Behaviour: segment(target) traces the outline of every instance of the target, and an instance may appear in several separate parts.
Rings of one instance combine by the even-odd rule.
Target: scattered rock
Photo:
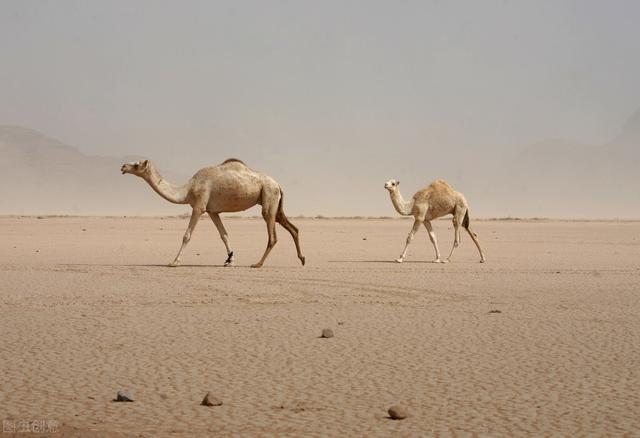
[[[367,238],[365,237],[363,238],[361,239],[363,240],[367,240]]]
[[[334,335],[333,330],[328,328],[326,328],[322,330],[321,338],[332,338]]]
[[[134,400],[132,393],[128,390],[122,390],[117,392],[117,396],[115,401],[122,402],[133,402]]]
[[[222,400],[221,400],[214,396],[211,392],[207,392],[207,393],[201,403],[201,405],[206,406],[220,406],[223,404]]]
[[[396,420],[401,420],[407,418],[408,415],[406,410],[402,407],[397,405],[393,405],[388,409],[388,413],[390,418]]]
[[[487,313],[502,313],[501,310],[495,309],[491,310]]]
[[[339,320],[338,325],[344,325],[344,321],[340,321]]]
[[[86,228],[83,228],[82,231],[85,232],[87,231]]]
[[[37,253],[41,252],[37,249],[34,251]]]

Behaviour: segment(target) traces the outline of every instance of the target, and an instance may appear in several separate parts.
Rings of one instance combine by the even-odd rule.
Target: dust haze
[[[188,207],[166,203],[138,178],[119,175],[121,162],[140,157],[152,159],[166,178],[179,183],[201,168],[234,156],[273,176],[284,187],[289,214],[313,216],[396,216],[382,183],[391,178],[399,179],[406,198],[436,178],[444,178],[467,196],[474,217],[639,218],[640,214],[640,88],[639,5],[632,2],[445,2],[340,2],[296,3],[274,2],[105,3],[7,1],[0,16],[0,183],[0,214],[183,214]]]

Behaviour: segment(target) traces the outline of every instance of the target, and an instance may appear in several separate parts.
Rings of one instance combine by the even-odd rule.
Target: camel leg
[[[191,238],[191,235],[199,219],[203,212],[202,210],[194,208],[186,231],[184,235],[181,247],[173,262],[172,262],[167,266],[173,267],[177,267],[180,263],[180,257],[182,252],[189,242]]]
[[[277,241],[275,226],[277,204],[276,202],[276,206],[263,206],[262,214],[267,226],[268,238],[268,242],[267,247],[262,257],[258,263],[251,265],[252,268],[257,268],[261,267],[272,249],[275,245]]]
[[[220,218],[218,213],[208,213],[217,229],[224,244],[227,252],[227,258],[223,266],[228,266],[233,265],[233,252],[230,248],[228,240],[228,235],[226,230]]]
[[[413,239],[414,235],[416,234],[419,229],[422,222],[420,220],[416,219],[414,222],[413,226],[406,239],[406,242],[405,247],[402,253],[399,258],[395,259],[396,262],[401,263],[403,262],[405,258],[410,244]]]
[[[430,221],[425,221],[424,224],[428,232],[429,238],[434,247],[436,255],[436,260],[435,258],[434,263],[445,263],[445,261],[441,260],[440,253],[437,243],[437,239],[434,232],[431,224]]]
[[[292,224],[284,214],[285,213],[281,212],[276,215],[276,221],[290,233],[294,241],[297,251],[297,255],[301,262],[304,267],[305,264],[305,258],[302,254],[299,242],[299,232],[296,226]]]
[[[467,209],[457,208],[456,209],[452,220],[454,228],[454,240],[452,248],[450,253],[446,260],[446,261],[450,263],[453,252],[459,246],[460,238],[460,225],[463,221]]]
[[[468,225],[465,228],[469,234],[476,246],[480,254],[481,259],[479,263],[484,263],[486,260],[483,253],[478,240],[477,235],[475,232],[473,232]]]

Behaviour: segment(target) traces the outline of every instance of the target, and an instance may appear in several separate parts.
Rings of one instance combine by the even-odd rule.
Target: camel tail
[[[294,241],[296,247],[297,255],[304,267],[306,260],[301,251],[299,240],[299,232],[298,228],[289,221],[284,212],[283,205],[284,192],[280,188],[280,198],[276,215],[276,221],[284,227],[291,235]]]
[[[279,221],[288,221],[284,212],[283,206],[283,202],[284,194],[282,189],[280,187],[280,197],[276,215],[276,219]]]
[[[467,211],[465,213],[465,215],[462,224],[465,229],[467,229],[469,228],[469,224],[470,220],[469,217],[469,213],[468,208]]]
[[[280,191],[280,198],[276,215],[276,221],[284,226],[286,224],[290,226],[298,232],[298,229],[289,221],[284,212],[283,203],[284,194],[281,188]]]

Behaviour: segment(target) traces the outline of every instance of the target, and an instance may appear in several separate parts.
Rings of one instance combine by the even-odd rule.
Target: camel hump
[[[234,158],[228,158],[230,159],[226,159],[222,164],[226,164],[236,162],[242,164],[246,166],[246,165],[242,160]]]
[[[435,187],[438,186],[446,187],[450,188],[451,187],[449,184],[449,183],[442,179],[435,179],[437,180],[433,181],[431,185]]]

